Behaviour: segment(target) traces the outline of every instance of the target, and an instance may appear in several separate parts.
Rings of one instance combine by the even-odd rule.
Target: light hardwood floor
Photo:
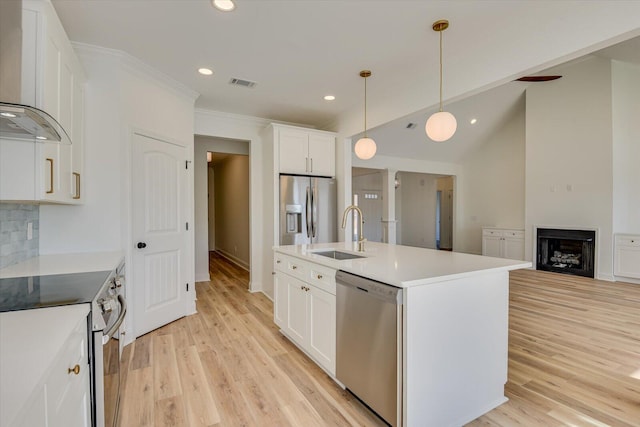
[[[147,426],[377,426],[384,425],[350,394],[342,390],[320,369],[279,333],[272,319],[272,302],[261,294],[247,292],[248,274],[213,253],[210,260],[212,282],[197,283],[198,314],[184,318],[139,338],[125,349],[122,368],[124,375],[120,417],[120,427]],[[520,271],[511,274],[509,349],[509,380],[505,389],[510,401],[469,424],[473,426],[640,426],[640,285],[613,283],[532,271]]]

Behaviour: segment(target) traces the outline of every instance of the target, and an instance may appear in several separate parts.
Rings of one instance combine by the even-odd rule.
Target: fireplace
[[[537,228],[537,246],[536,269],[541,270],[594,278],[595,276],[594,262],[595,254],[595,231],[583,230],[555,229],[547,228]]]

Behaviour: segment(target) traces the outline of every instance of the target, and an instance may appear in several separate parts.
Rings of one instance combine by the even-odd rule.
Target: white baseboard
[[[261,293],[266,296],[269,300],[273,302],[273,299],[266,293],[261,289],[255,290],[251,290],[250,288],[249,292],[252,293]]]
[[[210,278],[210,274],[208,272],[206,275],[202,274],[197,275],[195,279],[196,282],[207,282],[211,280]]]
[[[623,277],[619,276],[615,276],[615,281],[636,284],[640,285],[640,281],[639,279]]]
[[[216,248],[216,252],[217,252],[225,258],[239,267],[249,272],[250,270],[249,266],[245,261],[240,259],[229,253],[221,249]]]

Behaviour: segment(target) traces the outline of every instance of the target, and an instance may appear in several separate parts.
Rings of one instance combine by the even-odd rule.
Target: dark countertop
[[[93,300],[102,286],[108,278],[112,271],[92,272],[9,278],[0,279],[0,313],[4,312],[67,305],[89,303]]]

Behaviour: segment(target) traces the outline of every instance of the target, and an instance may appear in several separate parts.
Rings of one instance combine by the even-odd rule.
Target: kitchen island
[[[357,252],[353,242],[318,244],[275,247],[276,278],[274,319],[285,334],[295,342],[331,375],[335,376],[335,271],[340,270],[403,289],[401,377],[402,398],[400,403],[401,413],[398,418],[403,426],[461,426],[505,402],[504,387],[507,380],[508,338],[509,270],[531,267],[531,263],[490,257],[370,242],[366,243],[364,252]],[[336,250],[363,256],[355,259],[339,260],[316,254],[327,250]],[[306,338],[293,322],[304,303],[307,307]],[[295,287],[281,283],[302,283],[301,288],[308,294],[307,301],[294,297]],[[318,312],[324,320],[314,318]]]

